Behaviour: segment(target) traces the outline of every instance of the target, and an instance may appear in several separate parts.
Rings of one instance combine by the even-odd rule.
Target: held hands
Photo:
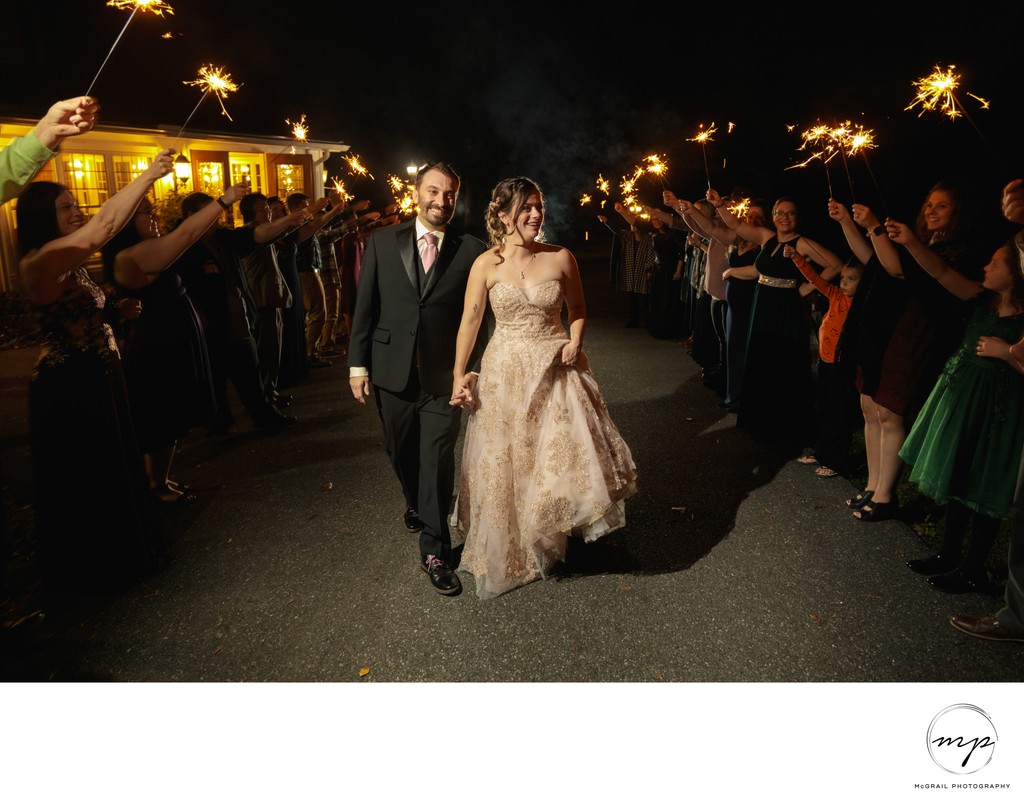
[[[976,347],[976,352],[978,356],[1007,360],[1011,359],[1010,344],[998,337],[987,337],[983,336],[979,340]]]
[[[463,409],[469,409],[476,403],[473,394],[477,378],[476,374],[469,372],[454,380],[452,394],[449,404],[454,407],[459,407]]]
[[[562,348],[561,359],[563,364],[567,366],[573,366],[575,364],[580,352],[580,346],[579,342],[574,341],[570,341]]]
[[[365,404],[367,399],[372,393],[372,386],[369,380],[369,376],[354,376],[349,379],[351,390],[354,398],[361,404]]]

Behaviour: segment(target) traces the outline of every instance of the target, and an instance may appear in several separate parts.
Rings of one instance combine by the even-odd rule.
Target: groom
[[[419,211],[415,220],[379,230],[369,238],[361,266],[349,348],[350,384],[354,398],[363,404],[374,386],[389,456],[406,498],[405,527],[412,532],[419,530],[421,565],[434,588],[443,595],[458,595],[463,587],[451,565],[451,539],[447,520],[454,486],[454,450],[460,427],[461,409],[450,406],[456,341],[470,269],[475,259],[486,249],[483,243],[449,225],[455,210],[460,181],[453,169],[443,162],[423,167],[417,175],[413,197]],[[471,364],[480,356],[486,336],[482,335],[475,347]]]

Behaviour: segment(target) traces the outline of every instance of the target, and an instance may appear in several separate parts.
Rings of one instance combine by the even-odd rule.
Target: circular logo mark
[[[970,774],[978,771],[990,762],[998,739],[995,728],[989,716],[977,706],[966,704],[956,704],[946,708],[936,715],[929,725],[927,736],[928,751],[933,761],[945,771],[955,774]]]

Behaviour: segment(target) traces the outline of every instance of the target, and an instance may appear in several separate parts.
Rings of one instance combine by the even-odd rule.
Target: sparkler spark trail
[[[187,86],[194,86],[201,87],[204,91],[204,96],[211,93],[218,98],[222,112],[229,120],[233,120],[222,103],[228,93],[237,91],[240,87],[232,79],[230,75],[224,72],[224,68],[216,68],[211,65],[205,65],[200,70],[196,80],[182,82]]]
[[[751,201],[750,198],[744,198],[742,199],[733,201],[733,202],[727,205],[727,209],[742,220],[749,209]]]
[[[347,203],[355,197],[346,190],[343,182],[339,178],[335,177],[331,179],[333,186],[333,190],[338,193],[342,200]]]
[[[591,203],[593,198],[588,194],[583,194],[580,198],[579,203],[581,207]]]
[[[917,94],[905,110],[920,106],[919,117],[926,111],[938,110],[951,120],[961,117],[965,117],[998,161],[1002,163],[994,149],[974,122],[954,92],[960,85],[960,75],[954,72],[956,65],[951,65],[945,71],[937,65],[931,74],[915,81],[913,85],[917,90]],[[989,101],[968,91],[966,94],[977,101],[981,109],[987,110],[991,107]]]
[[[657,176],[661,182],[662,189],[666,188],[665,181],[665,176],[667,172],[667,165],[664,155],[652,154],[644,158],[646,164],[644,171],[649,174]]]
[[[910,110],[916,106],[920,105],[919,117],[926,111],[938,109],[952,120],[958,117],[962,113],[958,110],[956,98],[953,92],[959,85],[960,76],[954,73],[955,65],[951,65],[945,72],[937,64],[932,74],[912,82],[917,89],[917,93],[912,101],[904,110]]]
[[[712,135],[716,133],[717,129],[714,121],[709,128],[705,130],[702,123],[698,133],[696,136],[686,139],[690,142],[697,142],[703,144],[710,141],[714,141]]]
[[[222,112],[229,120],[233,120],[224,107],[223,100],[229,92],[237,91],[239,87],[232,79],[230,75],[224,72],[224,68],[214,68],[211,64],[200,68],[197,79],[183,82],[186,86],[200,86],[204,91],[199,101],[193,109],[176,137],[181,137],[191,119],[207,96],[212,93],[218,98]]]
[[[307,142],[309,130],[304,112],[297,123],[292,123],[289,119],[285,119],[285,123],[291,126],[292,135],[295,140],[301,142]]]
[[[415,211],[416,207],[412,196],[415,186],[413,182],[409,182],[394,174],[390,174],[387,178],[387,183],[391,189],[393,197],[401,214],[406,215]]]
[[[370,179],[374,179],[374,177],[361,162],[359,156],[355,154],[351,154],[343,159],[349,166],[350,173],[356,175],[369,177]]]
[[[159,0],[109,0],[105,5],[119,9],[133,8],[133,14],[135,10],[150,11],[158,16],[162,16],[166,12],[173,15],[173,8],[168,4]]]
[[[125,9],[130,7],[132,11],[128,19],[118,35],[89,86],[86,95],[90,96],[95,85],[106,64],[138,11],[149,11],[158,16],[163,16],[164,12],[173,15],[173,8],[160,0],[108,0],[107,5],[118,9]]]
[[[713,122],[706,130],[701,123],[697,136],[686,139],[690,142],[696,142],[700,144],[702,148],[708,187],[709,191],[711,187],[710,175],[707,158],[706,143],[713,140],[712,135],[717,132],[716,124]]]
[[[610,182],[604,178],[600,173],[596,181],[596,186],[597,190],[606,195],[606,197],[610,192]]]

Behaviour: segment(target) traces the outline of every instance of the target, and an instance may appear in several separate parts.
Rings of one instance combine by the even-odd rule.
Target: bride
[[[517,177],[501,181],[493,191],[486,218],[491,248],[478,258],[471,269],[457,342],[451,404],[471,410],[465,439],[458,499],[458,524],[466,539],[460,569],[474,576],[479,598],[490,598],[545,575],[556,561],[564,560],[569,534],[592,541],[626,524],[624,500],[635,492],[636,471],[629,449],[615,428],[582,348],[587,310],[576,260],[568,250],[542,242],[543,197],[536,183],[526,177]],[[466,368],[489,300],[497,324],[481,361],[480,377]],[[561,319],[563,303],[567,309],[568,335]]]

